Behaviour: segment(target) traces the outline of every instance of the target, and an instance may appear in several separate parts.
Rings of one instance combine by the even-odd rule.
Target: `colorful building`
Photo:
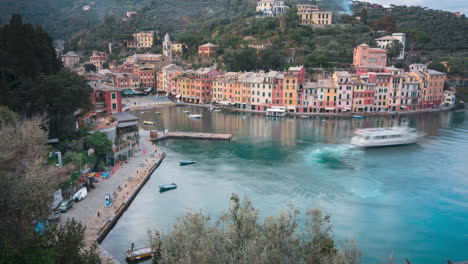
[[[89,59],[89,63],[90,63],[96,66],[97,69],[102,69],[107,61],[107,56],[105,52],[93,51],[92,54]]]
[[[139,32],[132,35],[133,36],[133,40],[127,41],[127,47],[132,48],[149,48],[153,47],[154,43],[154,31],[146,31],[142,32]]]
[[[219,46],[211,43],[207,43],[198,47],[198,56],[201,57],[215,57],[216,55],[216,51]]]
[[[410,69],[415,69],[409,73],[410,75],[415,77],[415,78],[419,84],[421,95],[421,100],[420,104],[423,109],[428,108],[439,108],[443,100],[443,92],[444,86],[446,79],[446,74],[444,73],[433,70],[419,64],[410,65]]]
[[[289,7],[285,5],[283,1],[271,0],[262,0],[257,2],[256,12],[259,13],[257,17],[274,17],[282,15],[287,13]]]
[[[297,7],[297,13],[299,17],[301,26],[302,25],[312,25],[316,24],[323,25],[329,25],[333,23],[333,12],[323,11],[319,11],[317,5],[305,4],[298,4]]]
[[[78,55],[73,51],[70,51],[61,57],[64,67],[71,69],[75,67],[79,62],[80,60],[80,56]]]
[[[379,48],[371,48],[366,44],[361,44],[354,49],[353,62],[353,66],[355,67],[373,65],[375,66],[386,67],[387,63],[387,50]]]

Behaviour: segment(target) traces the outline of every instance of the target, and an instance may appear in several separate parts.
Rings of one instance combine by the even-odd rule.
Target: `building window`
[[[115,110],[117,109],[117,104],[115,103],[112,104],[112,109]],[[113,95],[114,95],[114,94],[113,93]]]

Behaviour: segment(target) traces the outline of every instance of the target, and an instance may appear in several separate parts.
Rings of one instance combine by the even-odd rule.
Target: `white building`
[[[283,1],[269,0],[262,0],[258,2],[257,3],[256,11],[263,14],[259,15],[259,17],[272,17],[279,16],[284,14],[288,11],[289,7],[285,5]]]
[[[170,37],[168,33],[167,32],[164,38],[163,45],[163,55],[164,55],[168,58],[172,58],[172,41],[171,43]]]
[[[376,42],[379,48],[386,49],[392,44],[396,41],[400,42],[401,43],[403,47],[401,51],[399,56],[396,58],[399,60],[403,60],[405,55],[405,51],[406,35],[405,33],[394,33],[390,36],[386,36],[379,38],[375,39]]]

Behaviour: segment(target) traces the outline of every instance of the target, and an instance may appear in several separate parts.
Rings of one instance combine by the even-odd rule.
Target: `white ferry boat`
[[[374,128],[355,130],[355,136],[351,140],[351,144],[355,146],[364,148],[377,147],[381,147],[403,145],[412,144],[416,143],[423,135],[419,133],[413,128],[409,128],[405,126],[401,127]]]

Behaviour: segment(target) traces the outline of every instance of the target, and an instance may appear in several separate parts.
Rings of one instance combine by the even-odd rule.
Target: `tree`
[[[19,119],[9,114],[7,123],[4,115],[0,115],[0,161],[0,212],[0,263],[61,263],[65,264],[72,263],[100,263],[95,247],[85,248],[84,239],[84,226],[72,220],[59,227],[48,225],[46,221],[51,211],[52,193],[57,189],[57,180],[50,172],[52,168],[45,167],[44,157],[47,153],[47,133],[42,129],[44,122],[43,117],[35,117],[27,119]],[[35,223],[41,223],[50,228],[42,233],[35,232]]]
[[[3,223],[0,227],[1,240],[10,247],[16,249],[22,249],[30,245],[29,243],[34,231],[32,223],[36,220],[43,219],[49,214],[49,208],[52,197],[54,181],[42,166],[41,163],[46,153],[47,135],[45,131],[41,128],[44,122],[43,118],[38,117],[26,120],[17,120],[6,122],[4,118],[0,123],[0,164],[0,178],[2,183],[0,187],[0,222]]]
[[[85,71],[88,72],[96,72],[97,70],[97,69],[95,65],[90,63],[85,63],[87,64],[84,64]]]
[[[373,27],[374,31],[383,30],[384,30],[388,33],[393,33],[397,31],[397,23],[395,19],[391,16],[387,16],[389,15],[385,16],[382,19],[375,21]]]
[[[369,24],[368,23],[368,16],[367,9],[363,8],[360,13],[361,20],[360,21],[365,25]]]
[[[405,32],[407,35],[407,39],[410,44],[410,53],[413,53],[414,47],[415,49],[416,44],[424,44],[429,42],[430,41],[430,37],[424,32],[419,30],[411,29],[412,30],[408,30]]]
[[[73,115],[80,109],[82,114],[91,108],[89,97],[91,89],[84,78],[63,68],[57,59],[51,38],[40,28],[34,28],[29,24],[22,24],[21,16],[13,16],[9,25],[0,27],[0,59],[2,63],[0,70],[0,104],[6,106],[22,115],[30,116],[41,115],[47,115],[48,119],[49,136],[55,138],[72,138],[75,134],[74,127],[77,116]]]
[[[388,53],[388,55],[389,59],[393,60],[397,59],[400,55],[403,49],[403,45],[397,40],[395,41],[394,41],[387,47]]]
[[[210,217],[206,216],[201,213],[188,212],[175,223],[173,231],[167,234],[162,234],[155,230],[149,231],[148,238],[151,246],[156,249],[160,249],[158,257],[153,259],[153,263],[296,263],[308,263],[321,264],[329,263],[352,264],[359,263],[360,253],[355,244],[339,247],[334,244],[330,220],[330,216],[317,209],[307,212],[308,220],[303,229],[299,227],[299,219],[300,212],[291,205],[278,216],[269,216],[261,223],[259,213],[247,197],[242,202],[237,195],[233,194],[231,198],[231,208],[215,221],[211,221]]]
[[[71,220],[67,220],[64,225],[54,226],[50,229],[46,235],[50,249],[58,254],[55,258],[56,263],[62,264],[71,264],[90,263],[97,264],[101,263],[99,256],[97,253],[97,248],[95,244],[88,249],[85,244],[85,238],[84,236],[86,227],[73,219]]]
[[[107,137],[106,133],[102,132],[95,132],[86,137],[85,143],[86,141],[86,143],[89,147],[94,149],[98,155],[101,155],[106,154],[112,151],[112,146],[113,144],[111,140]]]
[[[437,62],[434,62],[430,64],[429,63],[428,68],[431,69],[435,70],[437,71],[446,73],[447,72],[447,68],[442,64]]]

